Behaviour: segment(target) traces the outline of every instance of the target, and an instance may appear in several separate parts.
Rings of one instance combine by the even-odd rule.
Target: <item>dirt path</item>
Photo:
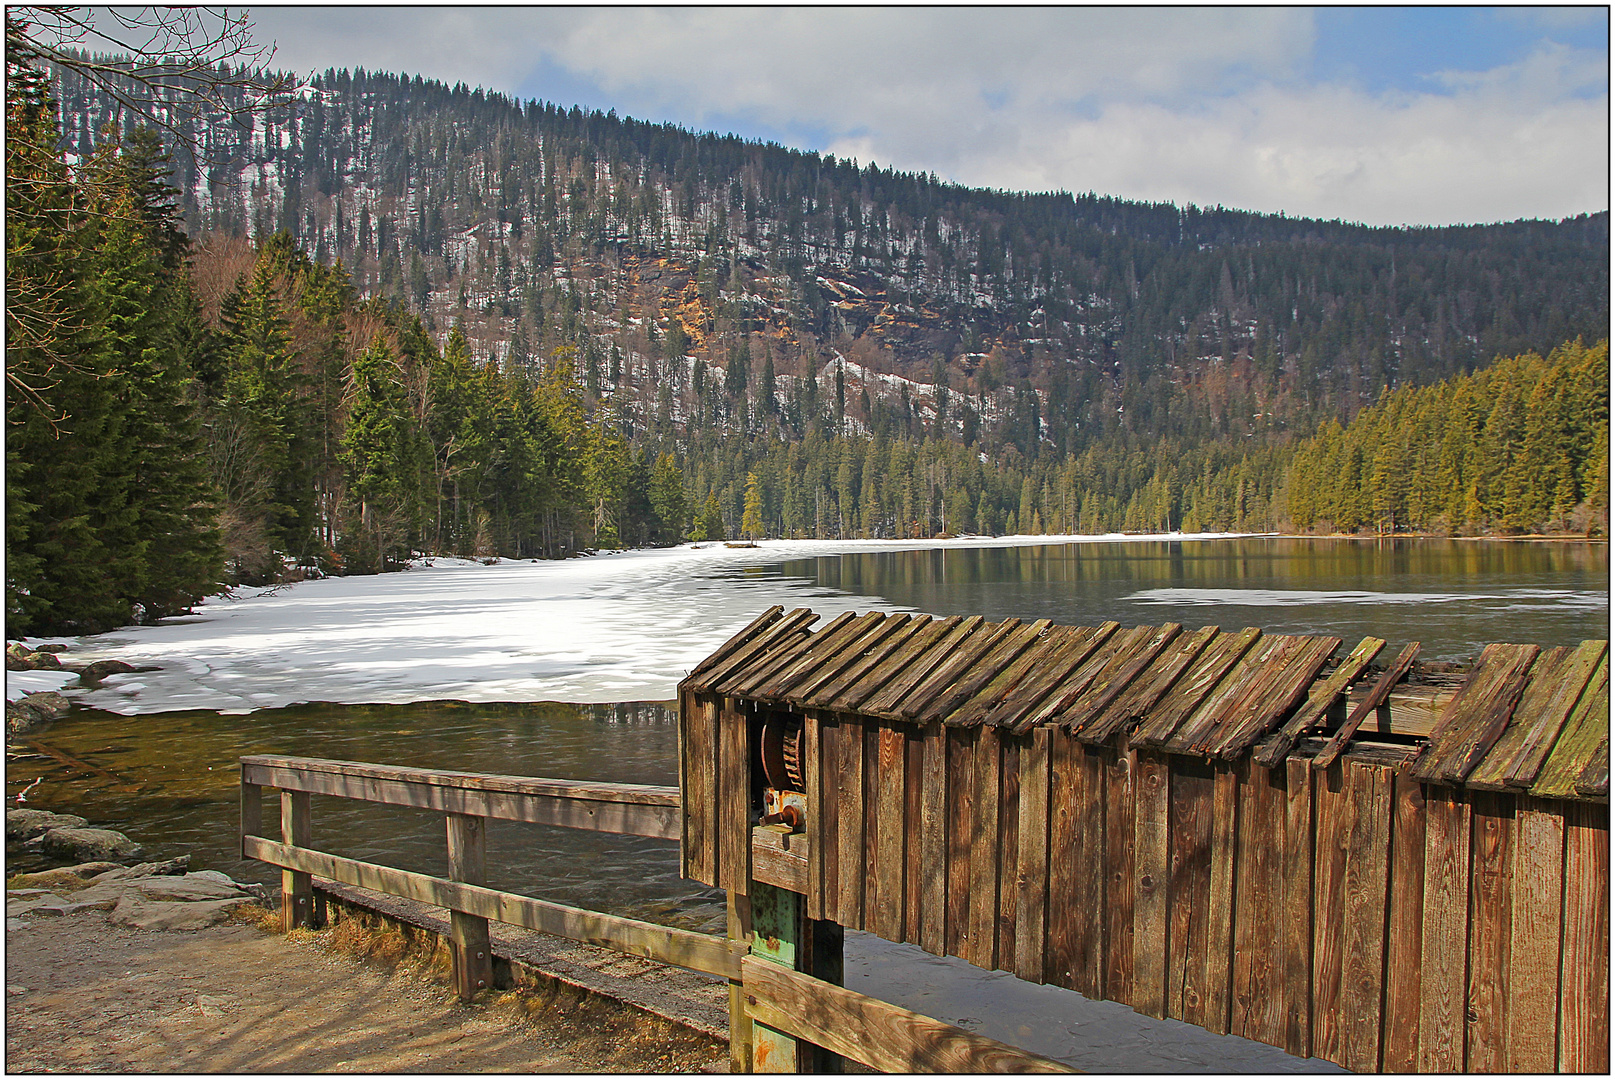
[[[557,1072],[677,1072],[727,1070],[727,1048],[611,1003],[535,999],[532,995],[502,994],[483,1004],[462,1005],[442,983],[402,965],[393,971],[344,953],[332,932],[284,937],[245,923],[231,923],[191,932],[134,930],[109,925],[102,913],[10,922],[6,935],[6,1072]]]

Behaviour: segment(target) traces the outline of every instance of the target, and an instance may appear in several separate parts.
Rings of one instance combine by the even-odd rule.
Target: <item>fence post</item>
[[[240,786],[240,834],[243,839],[248,836],[262,836],[262,785],[249,783],[243,779]],[[244,841],[241,846],[241,854],[246,857]],[[245,774],[245,765],[241,770]]]
[[[469,1001],[482,991],[491,988],[493,979],[488,919],[451,909],[451,953],[455,987],[460,1000]],[[447,813],[448,876],[450,880],[475,885],[485,885],[485,820],[479,816]]]
[[[282,928],[287,932],[297,927],[312,927],[314,922],[312,879],[310,873],[294,870],[282,870]],[[309,792],[283,791],[281,793],[281,826],[282,842],[290,846],[311,847],[311,817]]]
[[[729,979],[730,1073],[750,1073],[752,1069],[752,1023],[747,1012],[743,985],[740,979]],[[727,889],[727,936],[730,942],[744,942],[753,933],[751,899],[747,896]]]

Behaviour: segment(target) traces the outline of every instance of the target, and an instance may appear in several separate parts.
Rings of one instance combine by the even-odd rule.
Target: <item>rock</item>
[[[6,814],[6,839],[11,840],[29,840],[53,829],[68,828],[82,828],[88,824],[86,819],[76,815],[62,814],[36,809],[19,808],[8,810]]]
[[[44,904],[33,909],[30,914],[36,917],[63,917],[87,911],[111,911],[115,906],[115,902],[108,900],[95,902],[66,902],[59,904]]]
[[[112,870],[120,869],[119,864],[105,861],[98,861],[38,872],[16,875],[8,881],[8,889],[29,888],[41,888],[58,892],[70,892],[86,887],[93,876]]]
[[[71,704],[65,696],[55,691],[37,691],[7,702],[6,713],[7,732],[24,733],[35,730],[65,715],[69,710]]]
[[[133,673],[141,669],[123,661],[114,659],[105,659],[89,663],[78,668],[81,681],[87,684],[96,683],[107,676],[113,674]]]
[[[133,859],[141,853],[141,846],[120,832],[106,829],[69,827],[52,829],[43,834],[41,847],[44,853],[51,857],[84,861],[102,859],[108,860]]]
[[[145,899],[159,901],[193,902],[245,897],[246,893],[232,884],[225,884],[195,875],[188,875],[181,877],[169,876],[143,878],[122,882],[123,887],[138,893]]]
[[[93,880],[98,883],[102,883],[157,876],[178,875],[186,874],[190,858],[188,854],[173,859],[160,862],[147,862],[126,866],[118,866],[95,875]]]
[[[66,644],[62,643],[48,643],[35,646],[33,651],[37,653],[60,653],[65,651],[70,647]]]
[[[62,665],[54,652],[36,652],[19,642],[13,642],[6,648],[6,670],[39,670],[60,669]]]
[[[186,876],[190,879],[202,879],[214,881],[244,891],[250,891],[246,885],[235,881],[220,871],[211,870],[192,871]]]
[[[201,929],[226,920],[233,909],[242,905],[253,903],[250,897],[191,902],[153,901],[142,898],[133,890],[129,890],[109,915],[109,921],[115,924],[153,930],[190,930]]]
[[[49,905],[60,905],[66,902],[62,897],[49,893],[43,893],[39,895],[18,899],[8,899],[6,905],[6,914],[8,918],[21,916],[32,912],[38,908]]]

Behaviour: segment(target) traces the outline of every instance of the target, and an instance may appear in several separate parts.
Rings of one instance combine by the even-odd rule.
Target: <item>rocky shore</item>
[[[6,883],[7,933],[28,930],[33,920],[103,910],[112,924],[145,929],[193,930],[223,922],[244,905],[264,905],[259,886],[239,884],[217,870],[189,871],[189,855],[158,862],[136,862],[142,853],[141,846],[119,831],[91,827],[83,817],[32,809],[10,809],[6,816],[6,844],[38,851],[48,859],[70,863],[55,868],[12,876]]]
[[[20,642],[10,642],[6,648],[6,671],[11,672],[60,672],[73,677],[82,688],[95,688],[109,675],[157,670],[153,667],[138,667],[117,659],[107,659],[86,663],[64,661],[57,655],[67,648],[63,644],[46,644],[31,648]],[[9,696],[6,705],[6,731],[8,736],[36,731],[66,714],[69,707],[69,699],[57,690],[39,690],[24,694],[13,700]]]

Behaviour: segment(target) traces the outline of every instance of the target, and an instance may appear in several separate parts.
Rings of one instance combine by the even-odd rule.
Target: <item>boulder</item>
[[[127,891],[109,916],[109,921],[115,924],[153,930],[195,930],[214,925],[227,919],[234,908],[255,902],[249,897],[187,902],[146,900],[132,889]]]
[[[224,884],[217,881],[195,875],[187,875],[182,877],[170,876],[141,878],[122,882],[123,887],[136,892],[145,899],[155,901],[194,902],[236,898],[248,895],[233,884]]]
[[[88,684],[97,683],[108,675],[131,673],[142,670],[124,661],[113,659],[103,659],[78,667],[81,682]]]
[[[39,809],[19,808],[6,811],[6,840],[29,840],[53,829],[68,828],[82,828],[88,824],[86,819],[76,815],[55,813]]]
[[[6,719],[7,731],[11,733],[26,733],[37,729],[65,715],[70,707],[70,701],[65,696],[55,691],[37,691],[13,700],[8,699],[6,706]]]
[[[40,893],[36,895],[12,898],[8,896],[6,904],[6,914],[8,918],[21,916],[32,912],[38,908],[48,906],[59,906],[65,902],[62,897],[49,893]]]
[[[36,652],[19,642],[13,642],[6,648],[6,670],[39,670],[60,669],[62,665],[54,652]]]
[[[50,857],[80,861],[103,860],[113,861],[133,859],[141,853],[141,846],[120,832],[106,829],[71,827],[51,829],[43,834],[41,847],[44,854]]]
[[[93,880],[98,883],[103,883],[149,877],[186,874],[190,858],[189,854],[161,862],[145,862],[127,866],[117,866],[94,875]]]

